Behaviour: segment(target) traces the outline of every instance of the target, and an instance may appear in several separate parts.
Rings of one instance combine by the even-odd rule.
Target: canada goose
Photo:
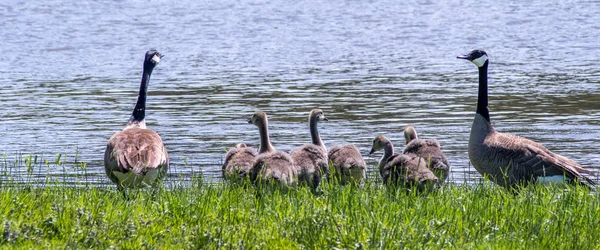
[[[240,178],[245,178],[249,173],[257,153],[255,149],[248,147],[243,143],[239,143],[233,148],[229,149],[225,156],[224,163],[222,167],[223,178],[226,180],[237,177]]]
[[[416,129],[412,126],[406,126],[404,130],[405,139],[407,144],[403,150],[401,154],[415,154],[422,157],[428,163],[428,167],[432,170],[441,183],[447,179],[450,166],[447,159],[441,150],[441,147],[438,141],[434,139],[420,139],[418,138]]]
[[[417,187],[421,189],[432,186],[438,182],[438,179],[431,170],[427,168],[427,163],[424,158],[414,153],[402,154],[394,154],[394,149],[393,145],[389,139],[382,135],[378,135],[373,141],[372,148],[369,154],[372,154],[377,151],[384,150],[384,154],[379,162],[378,168],[384,184],[389,185],[402,185],[408,187]]]
[[[344,185],[349,183],[358,184],[366,177],[366,164],[358,148],[352,144],[346,144],[344,145],[337,145],[331,148],[328,153],[328,158],[333,168],[327,176],[329,180],[333,176],[340,184]]]
[[[147,93],[150,77],[154,68],[160,61],[163,56],[155,50],[151,50],[146,53],[143,68],[143,72],[138,99],[135,107],[127,125],[124,130],[116,133],[109,139],[104,156],[104,163],[106,174],[112,182],[116,183],[119,190],[126,188],[134,188],[154,185],[157,181],[165,175],[169,166],[169,160],[167,151],[160,136],[155,132],[146,128],[145,117],[145,112]]]
[[[258,127],[260,135],[260,145],[258,154],[254,160],[250,173],[250,179],[255,183],[262,181],[273,181],[281,184],[285,186],[293,186],[296,184],[298,175],[296,167],[290,155],[285,152],[276,150],[270,143],[268,129],[268,121],[266,113],[260,111],[256,111],[248,122]]]
[[[477,65],[479,72],[479,88],[477,108],[470,135],[468,151],[470,160],[476,170],[496,183],[504,187],[512,188],[533,182],[544,183],[574,183],[578,182],[592,188],[595,184],[592,180],[582,175],[581,173],[594,174],[590,171],[585,169],[572,160],[552,152],[540,144],[525,138],[496,132],[491,123],[488,108],[488,88],[487,73],[489,61],[487,53],[481,50],[473,50],[467,55],[457,57],[468,60]]]
[[[309,125],[312,142],[311,144],[306,144],[297,149],[294,150],[290,153],[298,170],[298,178],[300,182],[305,183],[310,186],[313,192],[315,193],[321,181],[322,173],[328,173],[328,159],[326,147],[321,139],[318,131],[317,124],[320,121],[329,121],[324,115],[322,109],[312,109],[309,115]]]

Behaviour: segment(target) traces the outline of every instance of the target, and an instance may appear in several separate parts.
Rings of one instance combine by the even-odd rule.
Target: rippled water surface
[[[0,150],[10,162],[20,154],[37,154],[53,160],[60,152],[72,156],[78,151],[79,159],[87,162],[87,172],[101,182],[107,182],[102,165],[103,152],[109,137],[124,127],[135,104],[145,50],[155,48],[166,55],[155,70],[150,83],[146,124],[161,135],[170,153],[173,173],[186,175],[199,170],[218,179],[224,150],[242,141],[254,145],[259,143],[258,130],[246,121],[255,110],[269,113],[272,142],[279,149],[288,150],[310,141],[306,116],[312,108],[322,108],[330,121],[319,125],[326,146],[349,142],[358,145],[373,170],[380,155],[367,156],[372,138],[378,134],[386,134],[399,147],[403,145],[402,127],[409,124],[416,126],[422,138],[438,138],[452,166],[452,180],[458,183],[481,178],[469,164],[466,149],[477,96],[477,70],[475,65],[454,58],[476,48],[486,50],[490,56],[490,111],[497,130],[534,139],[588,167],[600,167],[600,60],[600,3],[593,1],[491,1],[487,3],[478,1],[181,1],[22,1],[9,0],[0,2]],[[45,169],[46,174],[59,176],[72,170]]]

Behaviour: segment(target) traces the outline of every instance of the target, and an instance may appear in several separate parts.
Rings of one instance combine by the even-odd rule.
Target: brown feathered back
[[[328,153],[328,157],[334,169],[329,171],[330,173],[335,172],[341,184],[345,184],[350,182],[359,183],[366,177],[366,164],[360,152],[357,147],[352,144],[348,144],[344,145],[337,145],[331,148]]]
[[[269,152],[260,154],[255,158],[250,174],[250,178],[254,183],[261,182],[275,181],[286,186],[295,186],[298,177],[297,169],[294,164],[293,160],[288,153],[281,151],[277,151],[272,153]]]
[[[328,158],[326,150],[322,147],[312,144],[306,144],[301,147],[292,151],[290,154],[293,160],[299,171],[298,176],[299,181],[306,183],[314,190],[319,186],[321,179],[322,175],[329,173]]]
[[[408,187],[417,187],[420,189],[430,186],[438,182],[438,178],[434,175],[432,171],[427,168],[427,163],[425,159],[415,154],[397,154],[388,158],[385,166],[383,167],[382,176],[384,184],[393,185],[400,185]]]
[[[253,164],[254,160],[257,155],[257,151],[253,148],[247,147],[245,144],[241,143],[230,149],[225,156],[224,163],[222,167],[223,175],[224,178],[227,179],[232,176],[239,176],[241,179],[248,175]]]
[[[574,161],[565,157],[552,152],[542,145],[533,141],[522,137],[497,132],[493,132],[488,135],[484,141],[485,146],[476,152],[472,160],[476,166],[489,173],[495,182],[504,186],[512,186],[538,180],[537,178],[548,176],[563,176],[577,180],[586,185],[592,187],[596,184],[587,177],[580,173],[594,174]],[[482,157],[486,154],[485,161]]]
[[[429,169],[431,169],[441,182],[445,181],[447,179],[450,167],[450,165],[447,159],[441,150],[441,147],[438,141],[434,139],[413,139],[406,145],[402,153],[405,154],[414,154],[420,156],[425,159],[428,164]]]
[[[150,169],[156,169],[160,168],[162,173],[165,174],[169,166],[168,154],[161,138],[157,133],[151,130],[137,127],[133,127],[116,133],[109,139],[105,153],[104,160],[106,173],[113,182],[119,183],[112,171],[118,171],[124,173],[131,171],[138,175],[143,175]]]

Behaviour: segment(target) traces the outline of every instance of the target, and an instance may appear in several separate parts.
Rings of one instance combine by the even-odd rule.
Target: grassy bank
[[[54,248],[68,246],[105,249],[114,246],[121,248],[216,248],[220,247],[251,248],[266,246],[291,249],[302,248],[395,248],[399,247],[420,248],[550,248],[582,249],[600,247],[600,216],[599,195],[580,188],[565,191],[556,188],[532,187],[516,195],[488,185],[466,186],[449,186],[427,195],[399,192],[392,194],[376,183],[368,183],[362,188],[343,187],[324,184],[322,196],[315,196],[305,188],[282,193],[275,191],[259,191],[254,188],[204,183],[201,179],[187,186],[161,190],[153,194],[151,190],[131,191],[127,200],[113,189],[99,188],[36,187],[0,188],[0,245],[4,247],[25,248]]]

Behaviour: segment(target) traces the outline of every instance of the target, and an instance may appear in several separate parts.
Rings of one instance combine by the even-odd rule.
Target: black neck
[[[324,145],[321,139],[318,131],[317,124],[318,122],[316,117],[311,117],[309,121],[310,131],[311,135],[312,143],[318,146],[322,146]]]
[[[477,113],[481,115],[490,123],[490,117],[488,107],[488,62],[490,61],[486,61],[482,67],[479,67],[479,89],[477,107]]]
[[[130,123],[135,122],[142,122],[145,118],[145,112],[147,95],[147,91],[151,74],[152,74],[153,68],[149,67],[144,67],[139,93],[138,99],[135,107],[133,111],[132,115],[129,120]]]

